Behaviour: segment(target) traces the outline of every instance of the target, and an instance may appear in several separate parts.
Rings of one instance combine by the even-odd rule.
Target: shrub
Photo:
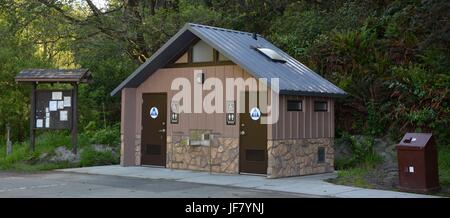
[[[353,164],[351,158],[342,158],[338,159],[335,159],[335,164],[334,164],[336,169],[338,170],[347,169],[351,168]]]
[[[86,135],[90,138],[89,141],[92,144],[100,144],[114,146],[120,144],[120,124],[118,123],[110,127],[100,129],[99,130],[95,124],[96,123],[90,122],[85,129],[85,135]]]
[[[348,146],[351,153],[349,157],[344,158],[335,160],[335,165],[337,169],[345,169],[355,167],[363,167],[372,168],[379,164],[382,160],[381,156],[375,152],[374,147],[374,138],[371,136],[363,136],[359,137],[351,135],[347,133],[343,132],[341,138],[337,139],[335,144],[340,144],[344,146]]]
[[[97,151],[91,147],[87,147],[81,152],[80,157],[80,165],[83,167],[89,166],[104,165],[118,164],[120,160],[120,158],[118,154],[112,151]]]
[[[374,101],[370,101],[366,103],[367,111],[367,128],[364,128],[364,131],[363,131],[365,135],[376,136],[380,136],[384,133],[385,129],[385,120],[382,114],[380,109],[381,105],[374,102]]]
[[[450,187],[450,148],[447,144],[447,146],[439,146],[438,148],[439,154],[438,158],[439,164],[439,169],[440,181],[441,185],[446,187]]]
[[[14,164],[20,161],[30,159],[30,153],[28,147],[25,143],[21,143],[19,144],[14,144],[13,147],[13,151],[10,155],[6,156],[6,154],[5,149],[1,149],[0,154],[0,169],[7,169],[11,168]]]

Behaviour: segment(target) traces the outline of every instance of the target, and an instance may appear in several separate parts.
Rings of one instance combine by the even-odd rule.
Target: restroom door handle
[[[246,133],[243,129],[240,133],[240,135],[245,135]]]
[[[166,131],[166,129],[162,129],[157,131],[160,133],[165,133]]]

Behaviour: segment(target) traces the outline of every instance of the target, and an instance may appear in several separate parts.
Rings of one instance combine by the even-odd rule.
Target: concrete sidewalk
[[[63,169],[56,171],[79,173],[102,175],[108,175],[152,179],[164,179],[202,184],[219,185],[234,187],[250,188],[260,190],[264,190],[279,191],[329,197],[358,198],[429,198],[434,196],[400,192],[379,190],[337,185],[326,182],[324,180],[336,177],[335,173],[275,179],[268,179],[262,176],[246,175],[221,174],[184,170],[177,170],[164,168],[142,167],[122,167],[118,165],[102,166],[81,168]]]

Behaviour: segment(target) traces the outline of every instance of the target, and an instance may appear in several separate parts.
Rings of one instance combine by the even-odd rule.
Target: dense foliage
[[[349,93],[349,97],[340,101],[336,112],[338,132],[369,135],[374,137],[389,134],[396,140],[406,131],[430,131],[437,135],[440,145],[449,145],[449,120],[450,54],[449,50],[450,30],[450,2],[443,0],[411,1],[373,0],[333,0],[329,1],[309,0],[298,1],[280,0],[162,0],[109,0],[107,8],[99,8],[89,0],[1,0],[0,8],[0,132],[4,132],[5,123],[10,123],[13,127],[15,140],[23,140],[27,130],[27,107],[28,91],[26,87],[17,86],[12,79],[22,68],[55,67],[79,67],[90,68],[93,73],[94,84],[80,88],[81,127],[105,128],[116,124],[120,119],[120,98],[108,96],[110,92],[117,85],[187,22],[193,22],[261,33],[290,54]]]

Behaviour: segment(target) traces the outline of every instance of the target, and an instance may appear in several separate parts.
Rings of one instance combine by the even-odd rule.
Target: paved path
[[[162,179],[183,182],[213,185],[217,185],[229,187],[244,188],[250,188],[255,190],[274,191],[294,193],[313,196],[334,197],[359,198],[425,198],[434,196],[415,194],[410,193],[369,189],[331,184],[323,180],[335,177],[335,173],[322,174],[316,175],[275,179],[268,179],[262,176],[244,175],[218,174],[210,174],[207,172],[203,172],[184,170],[176,170],[164,168],[144,167],[123,167],[116,165],[104,166],[80,168],[64,169],[58,171],[100,175],[110,175],[133,178],[154,179]]]
[[[223,186],[198,184],[199,183],[181,182],[172,180],[152,179],[147,179],[132,177],[126,177],[106,175],[94,175],[75,173],[71,173],[50,171],[46,172],[28,174],[22,173],[10,173],[0,172],[0,198],[18,198],[22,197],[33,198],[59,197],[68,198],[89,197],[96,198],[110,197],[127,198],[155,197],[162,198],[168,197],[185,198],[196,198],[200,197],[205,198],[219,198],[223,197],[230,198],[267,198],[318,197],[309,195],[243,188],[239,188]]]

